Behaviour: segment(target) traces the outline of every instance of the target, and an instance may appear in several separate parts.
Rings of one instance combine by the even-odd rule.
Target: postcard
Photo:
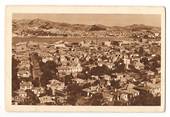
[[[25,111],[52,112],[165,112],[165,22],[165,7],[137,6],[138,7],[127,6],[53,6],[38,6],[6,6],[5,31],[5,95],[6,111],[18,111],[27,112]]]

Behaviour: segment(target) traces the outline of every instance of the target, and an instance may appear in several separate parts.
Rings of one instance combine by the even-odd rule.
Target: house
[[[53,79],[49,81],[49,84],[47,84],[47,88],[51,88],[52,92],[52,95],[56,95],[55,94],[57,90],[59,91],[63,91],[65,87],[64,83],[54,79]]]
[[[127,85],[127,89],[132,89],[136,86],[134,84],[130,83],[128,84]]]
[[[99,76],[95,75],[91,75],[91,78],[95,80],[99,80]],[[88,80],[89,80],[89,79],[88,78]],[[93,80],[93,82],[94,82],[94,81]]]
[[[129,95],[132,95],[132,97],[135,97],[139,95],[140,94],[139,91],[138,91],[134,89],[128,89],[126,90],[122,90],[122,93],[125,93]]]
[[[110,102],[114,101],[113,100],[113,95],[108,92],[104,93],[102,93],[105,100],[105,101]]]
[[[104,45],[107,46],[111,46],[111,41],[104,41]]]
[[[64,97],[58,96],[56,100],[58,101],[56,102],[61,104],[66,103],[66,101],[67,97],[65,95]]]
[[[122,41],[121,40],[120,46],[124,46],[129,45],[133,42],[129,41],[124,41],[126,40]]]
[[[21,81],[20,84],[20,89],[23,90],[32,89],[33,87],[33,86],[32,82],[28,81],[29,82]]]
[[[86,83],[86,81],[82,79],[78,78],[76,78],[72,80],[75,81],[77,84],[82,85]]]
[[[54,97],[48,96],[41,96],[43,97],[39,97],[40,102],[41,104],[45,104],[50,103],[55,104],[55,102],[53,98]]]
[[[153,34],[157,37],[160,36],[160,33],[157,32]]]
[[[156,74],[152,71],[147,71],[147,75],[150,76],[154,76]]]
[[[29,78],[31,75],[30,71],[24,70],[20,70],[22,69],[18,70],[17,76],[19,77],[17,78]]]
[[[80,44],[82,47],[89,47],[91,45],[89,40],[88,42],[86,41],[81,41]]]
[[[42,62],[45,63],[48,61],[53,61],[53,57],[44,57],[43,59],[42,57]]]
[[[24,52],[28,50],[27,46],[27,42],[20,42],[16,44],[15,49],[17,52]]]
[[[99,91],[99,85],[95,86],[92,86],[88,88],[83,89],[83,90],[86,94],[87,98],[88,97],[90,96],[91,98],[91,96]]]
[[[48,45],[49,44],[44,42],[39,45],[40,50],[45,51],[47,50]]]
[[[145,84],[146,85],[144,86],[148,88],[150,93],[155,97],[162,95],[161,94],[161,87],[160,82],[156,84],[155,84],[148,82]]]
[[[103,77],[104,82],[105,80],[104,85],[107,86],[111,86],[111,81],[110,83],[111,79],[111,76],[107,75],[104,75],[100,77]],[[101,82],[101,84],[102,84],[102,83]]]
[[[129,69],[130,61],[131,60],[127,57],[126,57],[122,60],[124,60],[124,62],[126,69]]]
[[[116,73],[115,76],[116,74],[116,78],[115,79],[119,80],[124,77],[125,77],[125,75],[121,73]]]
[[[144,43],[148,43],[149,40],[146,38],[142,38],[142,42]]]
[[[38,96],[38,97],[45,92],[45,89],[42,87],[34,87],[32,90],[34,94]]]
[[[128,94],[129,93],[123,93],[119,95],[121,96],[117,99],[124,102],[128,102],[129,101]]]
[[[27,44],[27,46],[28,46],[30,50],[34,50],[39,49],[39,44],[35,42],[31,41],[30,40]]]
[[[55,44],[55,48],[59,48],[57,47],[61,48],[62,47],[63,48],[67,46],[63,43],[64,44]]]
[[[27,94],[24,89],[18,89],[16,93],[17,93],[20,98],[26,98],[27,96]]]
[[[144,69],[145,65],[139,61],[133,61],[133,64],[135,68],[139,70]]]
[[[65,65],[67,62],[67,58],[63,55],[60,56],[60,62],[63,64],[61,65]]]
[[[66,66],[62,65],[61,67],[58,67],[58,70],[59,74],[64,74],[62,73],[67,74],[76,73],[81,72],[83,68],[82,68],[80,64],[78,64],[75,66],[70,65],[72,66]]]
[[[161,68],[159,67],[160,68],[156,68],[156,69],[159,75],[160,73],[161,75]]]
[[[121,87],[125,85],[127,82],[128,81],[126,77],[122,77],[120,80],[120,85]]]
[[[160,87],[155,87],[157,88],[150,89],[150,93],[155,97],[157,97],[161,95],[161,92]]]
[[[155,76],[155,77],[150,79],[153,84],[156,84],[160,82],[161,80],[160,76]]]
[[[130,58],[132,58],[132,60],[136,60],[139,61],[140,60],[139,55],[140,54],[135,53],[133,54],[132,55],[131,53]]]
[[[127,89],[125,90],[120,90],[120,93],[119,100],[123,102],[124,103],[128,104],[129,100],[137,96],[139,96],[139,91],[138,91],[134,89]]]
[[[101,78],[102,76],[104,80],[109,81],[111,80],[111,76],[107,75],[102,75]]]
[[[17,105],[23,103],[24,103],[25,97],[25,95],[22,99],[21,95],[18,95],[12,98],[12,103],[13,105]]]

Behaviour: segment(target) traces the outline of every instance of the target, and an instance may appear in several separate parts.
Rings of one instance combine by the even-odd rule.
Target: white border
[[[162,7],[121,7],[107,6],[109,7],[103,6],[52,6],[9,6],[7,7],[6,8],[6,15],[5,40],[5,58],[6,56],[5,60],[6,66],[5,64],[6,89],[5,88],[6,96],[6,110],[9,111],[58,111],[63,112],[67,111],[72,112],[85,112],[83,111],[90,112],[94,112],[98,111],[103,112],[163,112],[165,108],[165,13],[165,9]],[[162,34],[161,41],[161,73],[162,71],[161,78],[161,88],[162,92],[161,97],[161,106],[27,106],[11,105],[11,70],[10,72],[11,66],[11,58],[12,52],[11,54],[12,36],[12,14],[14,13],[76,13],[101,14],[153,14],[160,14],[161,16],[161,30]]]

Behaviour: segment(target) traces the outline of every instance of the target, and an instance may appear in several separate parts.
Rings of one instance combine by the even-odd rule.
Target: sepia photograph
[[[165,18],[165,12],[163,7],[93,7],[54,6],[8,6],[6,9],[5,43],[6,49],[6,85],[6,109],[10,111],[83,111],[138,112],[160,112],[164,111],[165,101]]]

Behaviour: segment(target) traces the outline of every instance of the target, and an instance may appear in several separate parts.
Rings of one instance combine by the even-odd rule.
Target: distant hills
[[[77,32],[77,31],[81,33],[82,32],[107,31],[128,31],[139,31],[143,30],[160,32],[160,27],[147,26],[142,24],[135,24],[127,26],[107,26],[99,24],[90,25],[80,24],[75,24],[63,23],[51,21],[40,19],[36,18],[38,19],[25,19],[19,20],[13,19],[12,24],[12,30],[13,34],[18,35],[33,35],[37,34],[37,30],[39,35],[40,35],[47,32],[50,34],[57,33]],[[42,31],[44,32],[40,32],[41,31]]]

